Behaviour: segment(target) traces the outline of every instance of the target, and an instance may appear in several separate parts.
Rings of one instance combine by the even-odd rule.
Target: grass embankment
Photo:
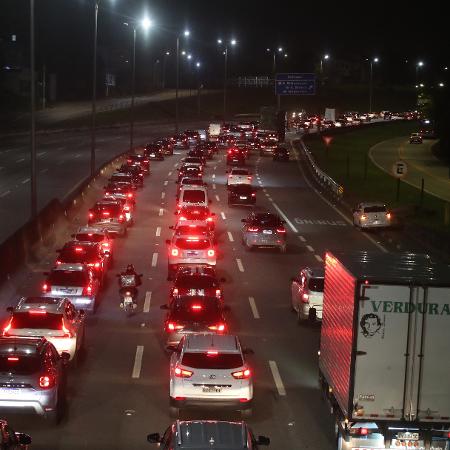
[[[314,155],[318,163],[331,177],[344,186],[344,198],[350,205],[355,205],[360,201],[384,201],[397,214],[405,221],[410,221],[432,230],[450,232],[450,227],[444,225],[444,212],[445,202],[424,192],[421,205],[421,190],[401,181],[399,202],[396,198],[397,190],[397,180],[373,164],[368,156],[368,150],[377,143],[389,139],[401,136],[407,136],[417,129],[417,124],[409,122],[399,122],[394,124],[370,127],[334,136],[327,152],[323,139],[313,138],[307,141],[307,145]]]

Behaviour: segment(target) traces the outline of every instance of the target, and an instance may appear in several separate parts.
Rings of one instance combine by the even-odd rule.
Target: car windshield
[[[62,315],[60,314],[49,313],[49,312],[39,310],[36,312],[31,311],[23,312],[15,312],[13,316],[12,323],[12,329],[21,329],[26,328],[37,329],[60,330],[62,329]]]
[[[79,241],[92,242],[100,242],[104,240],[104,236],[102,234],[90,233],[78,233],[75,235],[75,239]]]
[[[364,212],[369,213],[377,213],[386,212],[386,206],[367,206],[365,207],[364,208]]]
[[[231,172],[232,175],[248,175],[248,171],[244,169],[233,169]]]
[[[214,278],[208,276],[198,275],[183,275],[176,278],[176,283],[175,283],[177,287],[185,288],[198,289],[213,288],[219,286]]]
[[[49,281],[51,285],[60,286],[77,286],[75,287],[83,286],[87,284],[87,277],[86,273],[82,271],[68,270],[55,270],[50,273],[49,277]]]
[[[38,372],[41,368],[41,363],[40,359],[36,356],[24,356],[22,355],[14,356],[10,354],[0,354],[0,372],[6,373],[5,372],[18,375],[29,375]]]
[[[206,200],[206,195],[204,191],[199,189],[193,190],[195,189],[188,189],[190,190],[185,190],[183,193],[183,202],[190,203],[204,203]]]
[[[235,369],[243,366],[243,359],[240,354],[232,353],[206,354],[208,353],[184,353],[182,360],[183,365],[193,368],[204,369]]]
[[[208,239],[204,239],[196,237],[191,237],[193,238],[178,238],[176,241],[175,246],[183,250],[204,250],[211,247],[210,241]]]
[[[324,290],[324,278],[311,278],[308,283],[308,286],[309,290],[317,292],[323,292]]]

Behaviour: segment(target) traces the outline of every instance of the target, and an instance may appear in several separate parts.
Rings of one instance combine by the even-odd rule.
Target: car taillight
[[[49,374],[45,375],[44,375],[39,378],[39,384],[40,388],[44,389],[48,389],[54,387],[55,383],[55,378],[53,375]]]
[[[252,176],[247,176],[248,181],[249,180],[252,180]]]
[[[63,263],[59,260],[56,260],[55,264],[56,262],[56,265],[59,265]]]
[[[17,357],[8,357],[7,360],[9,362],[18,362],[19,360],[19,358]]]
[[[88,296],[92,295],[92,287],[93,286],[90,285],[86,286],[83,290],[83,295],[88,295]]]
[[[185,378],[190,378],[193,374],[193,372],[185,369],[183,369],[178,366],[176,366],[174,372],[176,377]]]
[[[207,252],[208,257],[214,257],[215,255],[215,250],[213,249],[209,249]]]
[[[361,220],[366,220],[367,218],[367,216],[363,214],[361,217]]]
[[[303,303],[308,303],[309,301],[309,294],[305,293],[303,293],[301,299]]]
[[[175,296],[179,294],[179,292],[178,288],[173,288],[172,293],[173,296]]]
[[[208,329],[212,331],[217,331],[221,332],[225,330],[225,324],[221,323],[218,324],[209,326]]]
[[[208,222],[213,222],[213,218],[211,217],[209,217],[205,220]]]
[[[119,218],[119,222],[123,222],[124,220],[124,215],[122,214],[120,214]]]
[[[216,289],[215,293],[216,291],[216,297],[219,298],[221,297],[221,291],[220,289]]]
[[[280,227],[276,229],[277,233],[286,233],[286,229],[284,227]]]
[[[51,287],[49,283],[45,283],[42,285],[42,289],[43,293],[47,293],[50,292]]]
[[[194,311],[201,311],[203,309],[202,305],[196,304],[195,304],[191,306],[191,309]]]
[[[249,379],[251,376],[251,372],[249,368],[240,371],[230,373],[236,379]]]
[[[139,173],[139,176],[142,177],[145,175],[143,173]]]
[[[256,197],[256,193],[252,193],[251,195],[252,197]]]
[[[129,212],[130,211],[130,207],[126,205],[125,205],[123,209],[125,210],[123,211]]]
[[[228,154],[232,154],[233,152],[233,151],[231,148],[229,151],[228,149]]]
[[[259,230],[259,228],[257,227],[248,227],[247,231],[248,230],[250,232],[258,232]]]
[[[133,198],[133,193],[128,193],[127,196],[129,198]]]
[[[110,244],[108,243],[102,243],[102,247],[107,248],[111,247],[110,246]]]
[[[179,255],[179,250],[175,248],[174,247],[171,251],[171,255],[176,257],[177,256]]]
[[[166,327],[167,331],[171,331],[182,330],[184,328],[183,326],[178,324],[174,322],[169,322]]]
[[[62,327],[61,329],[64,333],[64,337],[71,338],[73,337],[71,331],[65,327],[64,319],[62,319]]]
[[[91,219],[95,216],[94,215],[93,213],[89,213],[89,217],[88,215],[89,219]]]
[[[94,265],[94,266],[96,269],[100,268],[101,265],[100,262],[96,262]]]
[[[391,219],[391,213],[386,213],[386,217],[387,219]]]
[[[12,326],[13,319],[12,316],[8,324],[4,327],[3,332],[3,336],[8,336],[8,333]]]
[[[110,212],[106,211],[104,211],[103,210],[102,215],[106,217],[110,215]]]

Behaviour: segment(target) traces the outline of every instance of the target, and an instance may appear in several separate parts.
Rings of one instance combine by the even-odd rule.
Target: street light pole
[[[175,110],[175,121],[176,119],[175,130],[176,134],[180,133],[179,132],[179,110],[178,106],[179,86],[179,35],[177,35],[176,46],[176,89]]]
[[[162,89],[166,88],[165,87],[166,69],[166,62],[167,58],[170,54],[170,52],[168,51],[166,51],[163,57],[162,77]]]
[[[228,46],[225,46],[224,57],[224,83],[223,102],[223,119],[225,122],[226,118],[226,100],[227,80],[227,68],[228,50]]]
[[[133,57],[132,68],[132,94],[130,108],[130,153],[133,149],[133,145],[134,123],[134,112],[135,90],[135,70],[136,36],[136,28],[137,27],[133,26],[133,52],[132,59]]]
[[[91,135],[91,146],[90,169],[90,175],[93,176],[95,172],[96,160],[95,162],[96,144],[96,92],[97,70],[97,40],[98,20],[98,16],[99,0],[95,0],[94,13],[94,35],[93,64],[92,99],[92,112]]]
[[[37,191],[36,168],[36,152],[35,129],[35,45],[34,36],[35,32],[34,27],[34,0],[30,0],[30,84],[30,111],[31,115],[30,132],[30,137],[31,181],[31,200],[30,204],[31,214],[31,218],[35,219],[37,215]]]
[[[376,57],[371,59],[370,60],[370,68],[369,87],[369,113],[372,113],[373,95],[373,63],[377,63],[379,60],[380,59]]]

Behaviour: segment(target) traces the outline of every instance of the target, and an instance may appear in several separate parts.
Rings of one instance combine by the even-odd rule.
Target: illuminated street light
[[[141,25],[144,30],[147,30],[152,27],[153,24],[151,20],[147,17],[146,17],[141,21]]]
[[[377,57],[373,57],[370,61],[370,71],[369,90],[369,113],[373,112],[372,111],[373,97],[373,63],[377,63],[379,62],[379,58]]]
[[[223,99],[223,120],[226,120],[226,104],[227,82],[227,70],[228,50],[228,46],[229,45],[225,44],[225,48],[223,52],[224,58],[224,78]],[[230,43],[231,46],[235,46],[237,43],[236,39],[232,39],[231,38]],[[219,38],[217,41],[218,45],[223,45],[224,41],[223,40]]]
[[[175,130],[177,134],[179,131],[179,108],[178,104],[179,90],[179,56],[180,52],[179,47],[180,34],[177,34],[176,45],[176,93],[175,110],[176,108],[175,115]],[[190,31],[185,29],[183,33],[182,33],[184,37],[189,37],[190,35]],[[183,52],[183,56],[185,54],[184,50]]]
[[[320,77],[322,86],[324,84],[323,69],[323,62],[328,60],[330,59],[330,55],[329,54],[325,54],[321,57],[320,62]]]
[[[443,82],[441,82],[437,85],[440,87],[444,87],[445,86]]]

